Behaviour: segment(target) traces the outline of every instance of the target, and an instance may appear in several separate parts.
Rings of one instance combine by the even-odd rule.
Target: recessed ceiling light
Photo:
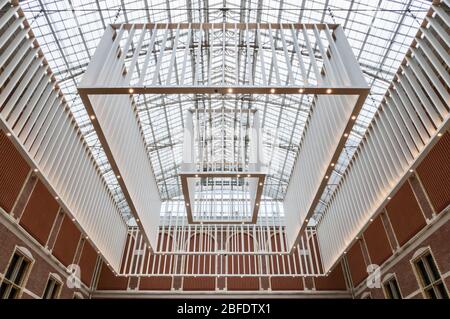
[[[186,203],[186,206],[189,206],[189,203]]]
[[[348,137],[348,133],[346,133],[345,132],[344,137]]]
[[[352,120],[356,120],[356,116],[354,114],[351,118]]]
[[[413,171],[413,169],[411,169],[408,171],[412,173]]]
[[[264,184],[261,182],[260,181],[259,186],[262,186]]]
[[[129,91],[130,94],[133,94],[134,93],[134,89],[132,88],[130,88]]]
[[[238,174],[237,177],[240,177],[240,174]]]
[[[119,175],[116,176],[117,179],[121,179],[121,176]]]
[[[91,115],[90,118],[91,120],[95,120],[96,117],[93,115]]]
[[[248,173],[247,177],[251,177],[250,173],[249,175]]]
[[[330,177],[327,175],[326,174],[325,179],[328,179]]]
[[[55,200],[59,200],[59,197],[57,196],[55,196]]]
[[[38,169],[36,168],[32,171],[37,172],[38,172]]]
[[[196,174],[195,173],[195,177],[198,177],[200,175]]]
[[[270,91],[271,93],[275,93],[275,89],[273,87]]]
[[[9,131],[8,133],[7,131],[6,136],[11,137],[11,133]]]
[[[443,134],[442,133],[438,133],[437,135],[438,137],[442,137]]]
[[[136,222],[139,222],[141,220],[137,219],[136,218]]]
[[[232,93],[233,91],[232,87],[231,89],[230,87],[228,90],[228,93]]]
[[[332,93],[332,89],[327,89],[326,92],[328,94]]]
[[[331,167],[334,167],[336,165],[333,163],[331,163]]]
[[[303,87],[302,89],[301,87],[298,91],[299,93],[303,93],[304,91]]]

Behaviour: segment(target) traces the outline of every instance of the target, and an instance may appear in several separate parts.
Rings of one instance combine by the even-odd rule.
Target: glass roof
[[[129,208],[109,164],[81,100],[77,93],[77,85],[80,81],[107,25],[112,23],[181,22],[208,22],[337,23],[342,25],[355,55],[360,64],[371,91],[354,126],[328,184],[316,209],[317,214],[321,213],[361,139],[430,6],[430,1],[420,0],[364,1],[337,0],[237,1],[206,1],[118,0],[30,0],[20,2],[24,12],[52,69],[78,123],[124,215],[129,216]],[[181,97],[161,96],[136,97],[138,112],[149,154],[162,200],[173,199],[182,195],[178,171],[182,155],[183,111],[208,98],[197,95],[190,95]],[[256,96],[251,96],[251,104],[263,112],[263,124],[266,129],[277,128],[277,134],[266,140],[266,150],[270,159],[270,169],[264,188],[266,198],[283,199],[299,147],[303,129],[310,107],[311,97],[287,96]],[[235,101],[217,101],[213,103],[234,105]],[[286,73],[286,66],[279,62],[280,71]]]

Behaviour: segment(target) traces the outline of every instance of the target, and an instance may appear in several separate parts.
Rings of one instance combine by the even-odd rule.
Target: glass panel
[[[43,296],[44,299],[49,299],[50,294],[51,296],[51,290],[53,289],[54,281],[52,279],[48,279],[50,280],[48,281],[46,286],[45,289]]]
[[[449,299],[448,293],[447,292],[442,282],[437,285],[437,288],[440,294],[440,298],[443,299]]]
[[[433,281],[440,279],[440,275],[438,270],[437,269],[436,265],[431,254],[427,254],[425,257],[425,259],[428,265],[429,265],[429,270],[430,268],[433,277]]]
[[[419,259],[416,263],[417,267],[418,270],[422,279],[424,286],[426,286],[430,284],[431,282],[427,272],[425,268],[425,266],[422,260],[423,259]]]
[[[390,282],[386,282],[388,283],[385,283],[385,289],[387,297],[387,299],[393,299],[393,296],[391,288]]]
[[[437,299],[437,297],[434,291],[433,287],[428,288],[426,291],[425,290],[427,298],[430,299]]]
[[[10,279],[11,279],[11,277],[15,268],[16,268],[18,261],[20,257],[19,255],[15,253],[8,268],[6,273],[5,278]]]
[[[402,299],[401,296],[397,281],[394,279],[392,279],[391,282],[391,288],[393,292],[394,299]]]
[[[21,285],[24,276],[26,272],[26,270],[29,264],[29,262],[23,259],[19,269],[17,273],[17,274],[14,279],[14,283],[18,285]]]
[[[51,297],[52,299],[56,299],[59,292],[60,286],[60,284],[56,282],[55,281]]]
[[[5,299],[5,296],[4,295],[9,285],[7,283],[3,282],[0,287],[0,299]]]
[[[9,293],[9,297],[8,295],[7,299],[14,299],[18,296],[18,292],[19,292],[18,288],[17,288],[13,286],[12,288],[11,286],[11,289]]]

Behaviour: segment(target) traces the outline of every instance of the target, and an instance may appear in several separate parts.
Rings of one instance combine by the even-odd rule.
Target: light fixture
[[[189,203],[186,203],[186,206],[189,206]]]
[[[352,120],[356,120],[356,116],[354,114],[351,118]]]
[[[259,186],[262,186],[264,184],[261,182],[260,181]]]
[[[117,179],[121,179],[121,176],[119,175],[116,176]]]
[[[371,217],[370,222],[373,222],[373,219]]]
[[[302,89],[301,87],[298,91],[299,93],[303,93],[304,91],[303,87]]]
[[[331,163],[331,167],[334,167],[336,165],[333,163]]]
[[[442,137],[443,134],[442,133],[438,133],[437,135],[438,137]]]
[[[231,89],[230,87],[228,90],[228,93],[232,93],[233,91],[232,87]]]
[[[55,200],[59,200],[59,197],[57,196],[55,196]]]
[[[275,89],[273,87],[270,91],[270,93],[273,93],[271,94],[275,93]]]
[[[248,173],[247,177],[251,177],[250,173],[249,175]]]
[[[75,218],[72,218],[72,221],[75,222]]]
[[[257,206],[259,206],[259,203],[254,204]]]
[[[87,240],[90,238],[87,236],[84,238]]]
[[[387,197],[388,200],[392,199],[390,198],[392,197]]]
[[[346,133],[345,132],[344,137],[348,137],[348,135],[350,134]]]
[[[8,133],[7,131],[6,136],[11,137],[11,133],[9,131]]]
[[[332,92],[332,88],[331,90],[330,88],[326,90],[327,95],[328,94],[331,94]]]
[[[410,169],[409,172],[413,173],[413,169]]]
[[[36,168],[33,170],[36,174],[38,171],[38,169]]]
[[[238,174],[237,177],[240,177],[240,174]]]
[[[326,174],[325,179],[328,179],[330,177],[327,175]]]
[[[132,88],[130,88],[129,91],[130,94],[133,94],[134,93],[134,89]]]
[[[195,177],[198,177],[200,175],[196,174],[195,173]]]
[[[95,120],[96,117],[93,115],[91,115],[90,118],[91,120]]]
[[[138,219],[136,219],[137,224],[139,222],[141,221]]]

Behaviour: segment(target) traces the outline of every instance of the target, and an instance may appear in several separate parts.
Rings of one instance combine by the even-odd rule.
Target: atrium
[[[180,0],[50,0],[0,0],[0,299],[178,298],[249,298],[448,299],[450,287],[450,114],[450,0],[280,0],[202,1]]]

